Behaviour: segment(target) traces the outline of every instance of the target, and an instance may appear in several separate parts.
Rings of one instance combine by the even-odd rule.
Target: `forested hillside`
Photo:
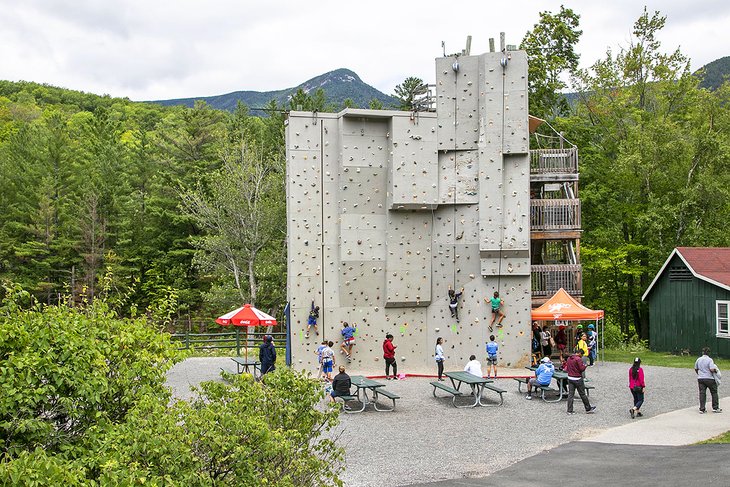
[[[635,335],[647,340],[650,317],[641,296],[672,249],[677,246],[730,246],[730,233],[727,228],[730,211],[730,87],[727,82],[713,91],[700,88],[698,79],[689,72],[689,60],[678,50],[664,48],[657,39],[667,19],[659,13],[644,12],[634,24],[629,45],[610,51],[606,58],[596,61],[590,70],[578,70],[575,64],[564,62],[573,58],[549,46],[560,46],[570,54],[577,41],[577,15],[562,7],[559,15],[544,13],[534,31],[541,35],[526,36],[523,46],[531,56],[545,59],[530,66],[543,66],[544,76],[531,77],[530,112],[548,119],[553,127],[578,147],[580,158],[580,193],[584,234],[581,243],[585,304],[605,310],[610,338],[622,339]],[[569,106],[551,95],[560,88],[563,73],[570,73],[577,83],[571,87],[577,94],[577,101]],[[545,124],[541,129],[546,136],[556,134]]]
[[[0,280],[17,282],[46,303],[90,301],[103,294],[125,314],[134,315],[167,307],[171,318],[207,318],[244,300],[256,299],[257,305],[275,312],[285,300],[283,153],[283,114],[272,104],[269,118],[252,117],[243,106],[230,113],[213,109],[202,103],[192,108],[170,108],[93,95],[29,83],[0,82]],[[223,205],[219,202],[209,203],[212,195],[231,199],[234,194],[219,194],[228,185],[244,185],[238,197],[248,196],[256,208],[240,205],[238,217],[246,224],[265,223],[261,228],[246,227],[235,242],[224,242],[212,229],[230,224],[231,215],[200,214],[209,206]],[[230,267],[239,267],[238,282],[229,271]]]
[[[204,103],[170,107],[81,93],[32,83],[0,83],[0,281],[15,281],[46,303],[91,301],[101,295],[125,316],[152,313],[171,323],[210,318],[247,300],[272,313],[280,313],[286,299],[283,105],[269,101],[265,117],[252,116],[240,103],[231,110],[217,110]],[[585,71],[577,69],[578,15],[563,7],[557,15],[546,12],[522,42],[530,57],[530,112],[551,122],[540,127],[543,136],[554,136],[553,127],[579,148],[583,229],[580,252],[586,305],[605,309],[612,338],[648,337],[649,316],[640,296],[674,246],[730,246],[730,86],[726,83],[711,91],[702,88],[681,51],[665,51],[655,38],[666,22],[662,15],[645,13],[635,23],[631,41]],[[338,110],[318,83],[296,91],[286,106],[319,111]],[[423,82],[410,77],[395,89],[404,108]],[[568,105],[560,93],[575,90],[576,100]],[[577,82],[572,86],[564,82],[566,72]]]

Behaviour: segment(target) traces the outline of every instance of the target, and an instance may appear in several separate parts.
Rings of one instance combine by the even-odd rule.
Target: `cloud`
[[[463,49],[467,35],[473,34],[472,53],[487,52],[489,36],[498,39],[500,31],[506,31],[508,44],[519,44],[525,32],[538,21],[540,10],[558,11],[562,1],[547,0],[539,3],[522,0],[496,4],[479,0],[467,0],[451,4],[427,0],[417,3],[370,0],[366,5],[328,0],[304,4],[291,0],[261,2],[178,0],[118,0],[113,3],[94,0],[6,0],[0,23],[0,57],[3,61],[2,78],[24,79],[140,100],[213,95],[239,90],[272,90],[288,88],[332,69],[346,67],[358,73],[364,81],[389,94],[407,76],[417,76],[431,83],[434,78],[434,59],[442,54],[441,41],[445,41],[447,53]],[[657,8],[669,18],[660,38],[666,51],[681,46],[696,67],[728,54],[730,2],[707,0],[691,3],[678,0],[667,0],[648,6],[650,12]],[[607,47],[628,46],[633,23],[643,11],[643,6],[627,0],[610,2],[581,2],[570,6],[581,15],[582,39],[578,47],[584,67],[603,57]]]

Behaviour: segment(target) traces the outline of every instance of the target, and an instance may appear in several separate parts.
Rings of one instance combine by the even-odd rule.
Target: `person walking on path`
[[[504,304],[504,300],[499,297],[499,292],[495,291],[492,298],[484,298],[485,301],[491,305],[492,318],[489,327],[489,331],[493,331],[493,326],[498,316],[497,326],[500,327],[502,326],[502,322],[506,315],[504,314],[503,310]]]
[[[577,352],[568,358],[565,367],[568,377],[568,394],[567,413],[571,415],[575,414],[573,408],[575,390],[577,389],[585,408],[587,414],[591,414],[595,412],[597,406],[591,406],[585,390],[585,386],[582,375],[587,366],[583,363],[581,354]]]
[[[398,380],[397,369],[397,363],[395,357],[395,349],[398,347],[392,344],[393,334],[387,334],[385,339],[383,343],[383,357],[385,361],[385,374],[387,380]],[[391,379],[389,372],[391,365],[393,370],[393,375]]]
[[[455,290],[451,288],[450,284],[448,290],[449,307],[451,318],[455,318],[457,323],[459,322],[458,309],[458,303],[459,299],[463,294],[465,288],[462,287],[460,292],[455,292]]]
[[[631,417],[633,420],[636,416],[640,417],[644,415],[639,411],[644,401],[644,391],[645,385],[643,369],[641,367],[641,359],[637,356],[629,370],[629,387],[633,397],[634,406],[629,411]]]
[[[710,349],[706,347],[702,349],[702,356],[697,359],[694,367],[698,378],[699,396],[699,409],[700,413],[706,413],[706,392],[709,387],[712,399],[712,408],[714,413],[719,413],[723,410],[719,406],[719,399],[715,374],[719,374],[719,370],[710,356]]]
[[[489,336],[490,341],[486,344],[487,360],[487,378],[491,378],[490,373],[490,369],[493,370],[493,376],[496,380],[497,376],[497,369],[498,353],[499,347],[495,340],[494,334]]]
[[[267,373],[275,370],[276,354],[276,350],[273,344],[273,337],[270,335],[264,335],[264,342],[259,347],[259,360],[261,368],[261,378]]]
[[[437,365],[438,381],[444,381],[443,377],[444,365],[444,354],[442,346],[443,342],[443,337],[438,337],[436,342],[435,351],[435,358]]]

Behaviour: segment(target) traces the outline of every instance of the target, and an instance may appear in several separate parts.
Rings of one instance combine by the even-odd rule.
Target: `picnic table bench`
[[[351,413],[358,413],[363,412],[368,404],[372,404],[376,411],[394,411],[396,406],[396,400],[401,398],[398,395],[385,389],[385,384],[369,379],[363,376],[350,376],[352,386],[356,387],[356,395],[340,396],[345,404],[344,412]],[[393,406],[389,408],[380,406],[378,402],[379,396],[384,396],[392,401]],[[360,402],[361,406],[359,409],[353,409],[346,404],[351,401],[355,401]],[[368,394],[369,390],[372,395],[372,401]]]
[[[239,357],[232,357],[231,359],[236,365],[236,373],[241,374],[242,372],[251,373],[250,369],[252,366],[253,370],[252,376],[256,377],[256,371],[258,370],[260,376],[260,363],[258,360],[251,358],[250,359]],[[222,371],[229,372],[225,369],[221,368]]]
[[[436,391],[438,389],[452,395],[452,405],[457,408],[474,407],[478,405],[485,406],[492,406],[491,404],[483,403],[482,400],[484,390],[487,389],[498,393],[500,397],[499,405],[503,405],[503,394],[505,390],[491,384],[492,380],[481,377],[463,371],[447,372],[445,375],[451,380],[451,387],[436,381],[430,383],[433,387],[433,396],[437,398]],[[459,389],[463,383],[467,384],[473,389],[471,393],[474,397],[474,402],[466,405],[461,405],[457,404],[456,397],[464,397],[467,395]]]

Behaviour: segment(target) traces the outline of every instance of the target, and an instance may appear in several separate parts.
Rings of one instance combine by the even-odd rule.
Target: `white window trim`
[[[722,300],[717,300],[715,308],[716,318],[716,338],[730,338],[730,301]],[[728,310],[727,317],[728,315],[727,331],[720,331],[720,317],[718,308],[722,305],[726,305]]]

